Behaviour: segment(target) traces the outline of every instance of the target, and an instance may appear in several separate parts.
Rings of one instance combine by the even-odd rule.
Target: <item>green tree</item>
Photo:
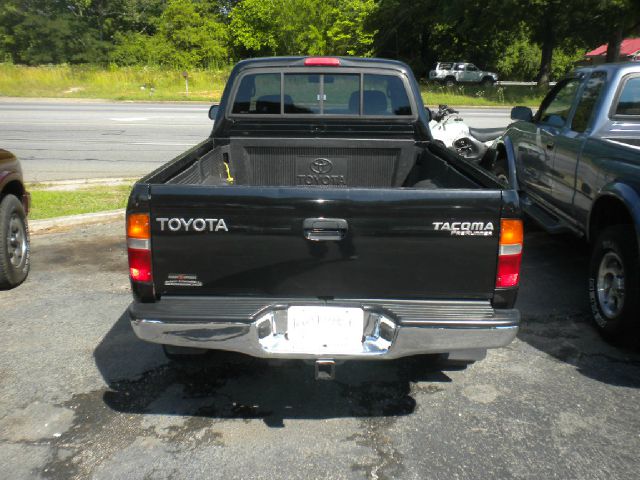
[[[0,7],[0,51],[11,56],[14,62],[32,64],[70,62],[94,62],[104,60],[109,44],[100,39],[99,31],[88,22],[70,10],[68,2],[57,0],[5,0]]]
[[[595,0],[594,10],[594,18],[600,28],[596,30],[596,37],[608,45],[606,57],[606,62],[615,62],[619,60],[621,42],[627,36],[637,32],[640,28],[640,0]]]
[[[374,0],[242,0],[230,12],[230,25],[235,45],[249,54],[258,55],[370,55],[374,32],[364,30],[365,19],[377,8]]]
[[[111,60],[118,64],[151,64],[166,65],[173,68],[186,69],[197,67],[219,67],[229,62],[228,36],[227,27],[219,18],[219,12],[215,11],[217,4],[210,2],[200,2],[192,0],[169,0],[166,7],[162,12],[155,26],[155,32],[152,36],[142,32],[125,31],[115,35],[116,46],[111,54]]]

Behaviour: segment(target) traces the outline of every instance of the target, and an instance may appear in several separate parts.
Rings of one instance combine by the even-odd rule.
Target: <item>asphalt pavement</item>
[[[199,142],[211,133],[212,123],[208,117],[209,104],[171,103],[156,103],[64,101],[44,101],[0,99],[0,147],[15,153],[21,159],[27,182],[112,177],[140,177],[160,166]],[[489,109],[459,109],[468,125],[475,127],[505,127],[509,122],[509,109],[493,108]]]
[[[38,478],[65,479],[395,479],[633,479],[640,469],[640,351],[609,345],[598,336],[591,323],[586,292],[587,247],[572,237],[554,237],[530,228],[526,235],[521,291],[518,304],[524,318],[518,338],[508,347],[491,351],[486,359],[464,369],[445,368],[424,357],[390,362],[352,363],[338,367],[336,382],[314,382],[312,366],[297,362],[268,362],[230,355],[213,355],[202,363],[179,368],[166,361],[159,346],[138,341],[129,325],[125,310],[130,300],[122,222],[73,229],[69,232],[33,236],[32,272],[24,285],[0,295],[0,477],[14,480]]]

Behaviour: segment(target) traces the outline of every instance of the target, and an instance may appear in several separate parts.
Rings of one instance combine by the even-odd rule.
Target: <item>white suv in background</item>
[[[429,78],[432,81],[437,81],[442,83],[446,86],[453,86],[458,83],[478,83],[484,86],[491,86],[498,81],[498,75],[495,73],[481,70],[472,63],[456,62],[438,62],[433,70],[430,71]]]

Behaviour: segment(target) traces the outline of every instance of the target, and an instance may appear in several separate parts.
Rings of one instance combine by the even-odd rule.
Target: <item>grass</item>
[[[31,220],[51,218],[55,217],[120,209],[125,207],[132,185],[98,186],[83,187],[72,190],[51,190],[46,185],[38,184],[29,186],[32,201],[29,216]]]
[[[76,66],[62,65],[33,67],[9,64],[0,64],[0,96],[24,97],[79,98],[89,98],[119,100],[147,100],[160,101],[167,100],[216,101],[221,97],[230,69],[212,70],[198,70],[189,72],[189,95],[186,94],[185,83],[182,72],[150,67],[129,67],[107,68],[95,66]]]
[[[189,96],[185,90],[185,83],[182,72],[155,67],[105,67],[86,65],[75,66],[61,65],[33,67],[0,63],[0,96],[24,97],[83,98],[142,101],[197,101],[210,102],[219,101],[231,67],[215,70],[199,70],[189,71]],[[448,88],[437,84],[424,83],[420,86],[423,99],[427,105],[434,106],[439,104],[475,106],[506,106],[517,105],[538,106],[545,92],[534,87],[516,86],[499,86],[486,88],[478,86],[457,86]]]
[[[425,104],[432,106],[443,104],[453,106],[457,105],[472,106],[507,106],[520,105],[538,107],[547,91],[541,90],[535,86],[499,86],[484,87],[477,85],[457,85],[453,87],[446,87],[438,84],[428,83],[421,83],[421,93]]]

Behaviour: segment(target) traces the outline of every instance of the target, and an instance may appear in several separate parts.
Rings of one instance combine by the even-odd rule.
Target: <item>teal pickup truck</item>
[[[496,174],[520,192],[521,204],[524,211],[551,233],[570,231],[588,240],[592,245],[588,289],[594,319],[604,336],[620,338],[631,330],[640,330],[640,279],[639,256],[640,232],[640,61],[580,69],[557,84],[545,98],[536,114],[526,107],[515,107],[510,115],[516,122],[510,126],[498,143],[490,164]]]

